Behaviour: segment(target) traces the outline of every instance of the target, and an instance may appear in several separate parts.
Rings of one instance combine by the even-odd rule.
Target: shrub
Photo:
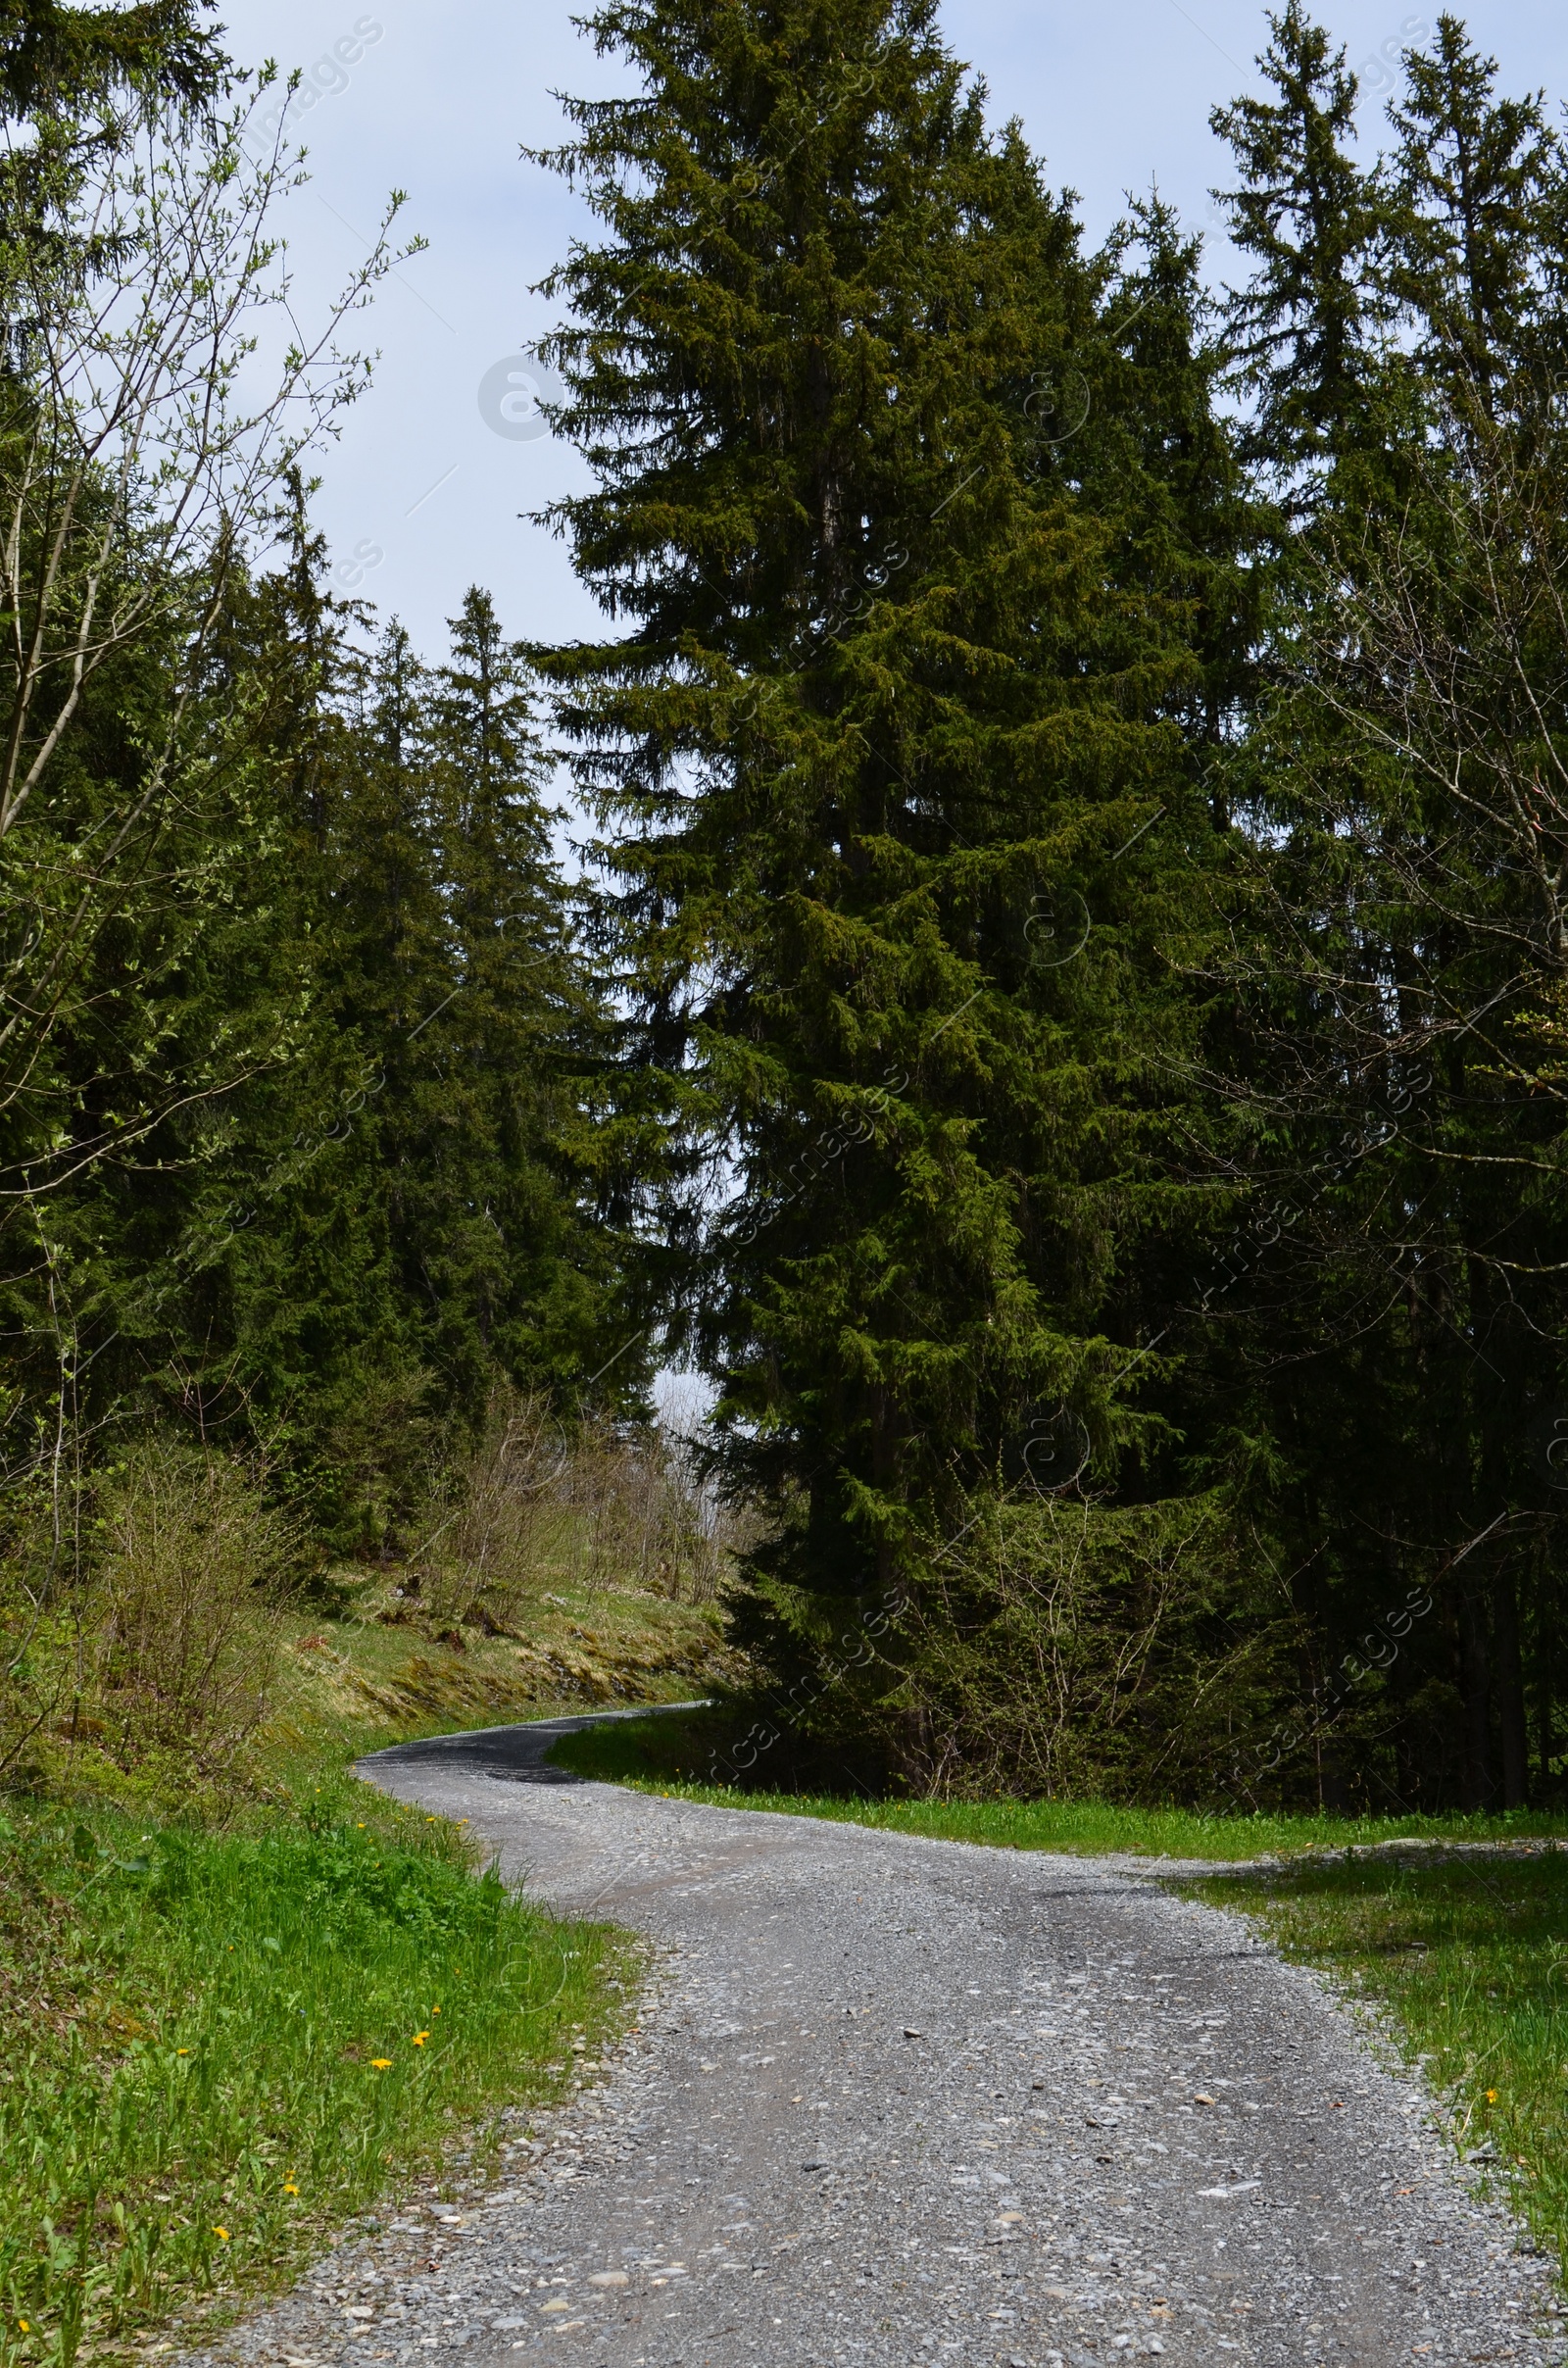
[[[568,1585],[591,1592],[616,1585],[704,1603],[717,1595],[729,1549],[724,1520],[705,1493],[687,1441],[651,1424],[586,1424],[569,1437],[544,1400],[500,1383],[492,1393],[483,1433],[470,1455],[450,1470],[433,1518],[416,1554],[419,1591],[433,1627],[467,1622],[508,1634],[523,1621],[529,1601],[554,1586]]]
[[[265,1504],[258,1480],[226,1456],[154,1438],[139,1445],[103,1485],[100,1519],[101,1555],[85,1591],[86,1662],[97,1712],[117,1755],[133,1757],[146,1746],[209,1755],[228,1752],[250,1735],[265,1713],[278,1649],[280,1612],[297,1552],[297,1539],[287,1520]]]
[[[1115,1508],[1089,1501],[1023,1497],[998,1504],[933,1570],[906,1628],[906,1697],[919,1705],[918,1720],[905,1727],[904,1756],[909,1772],[931,1794],[1005,1789],[1054,1800],[1072,1796],[1130,1801],[1201,1798],[1263,1729],[1291,1680],[1289,1660],[1298,1626],[1288,1602],[1245,1577],[1224,1507],[1211,1499]]]
[[[757,1697],[766,1714],[719,1766],[744,1766],[755,1744],[760,1782],[772,1786],[884,1785],[892,1776],[930,1798],[963,1798],[1000,1792],[1054,1800],[1073,1797],[1131,1803],[1183,1800],[1245,1807],[1300,1795],[1311,1781],[1303,1729],[1282,1749],[1270,1722],[1299,1695],[1301,1623],[1260,1554],[1243,1554],[1227,1506],[1214,1498],[1115,1508],[1091,1499],[1019,1493],[974,1507],[954,1542],[879,1603],[842,1603],[831,1633],[822,1624],[821,1600],[764,1580],[768,1623],[760,1657],[776,1681]]]

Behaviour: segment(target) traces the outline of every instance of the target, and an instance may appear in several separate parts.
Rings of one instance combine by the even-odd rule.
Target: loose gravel
[[[350,2238],[291,2295],[197,2356],[202,2368],[328,2368],[331,2363],[577,2362],[584,2368],[1091,2368],[1145,2355],[1179,2363],[1559,2362],[1564,2355],[1554,2269],[1455,2163],[1427,2096],[1309,1972],[1282,1963],[1238,1917],[1169,1896],[1147,1866],[1004,1851],[796,1818],[693,1805],[571,1779],[540,1765],[564,1721],[399,1748],[364,1770],[396,1797],[472,1824],[512,1879],[563,1911],[608,1917],[651,1937],[657,1971],[638,2028],[565,2107],[518,2126],[505,2186],[469,2209],[426,2199],[375,2234]]]

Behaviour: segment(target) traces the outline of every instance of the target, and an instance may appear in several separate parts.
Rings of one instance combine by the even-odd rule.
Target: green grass
[[[246,1817],[246,1831],[220,1833],[111,1811],[11,1803],[0,1846],[0,2360],[67,2368],[84,2341],[109,2350],[176,2314],[184,2331],[263,2285],[276,2285],[350,2214],[495,2129],[499,2110],[563,2086],[574,2028],[592,2034],[610,2020],[615,1941],[603,1927],[561,1924],[518,1904],[492,1874],[475,1873],[456,1833],[340,1777]]]
[[[375,1615],[397,1602],[381,1572],[340,1590],[344,1603],[296,1622],[270,1719],[234,1761],[210,1765],[198,1751],[149,1750],[119,1765],[95,1743],[44,1738],[28,1779],[42,1798],[0,1798],[0,2368],[70,2368],[78,2354],[119,2355],[172,2323],[183,2342],[292,2276],[348,2220],[421,2180],[480,2176],[505,2114],[565,2090],[574,2036],[608,2031],[637,1980],[625,1939],[607,1927],[567,1925],[521,1906],[476,1867],[460,1832],[391,1801],[347,1773],[360,1754],[416,1736],[568,1710],[628,1689],[695,1691],[719,1639],[711,1610],[617,1593],[547,1601],[524,1645],[471,1635],[463,1653]]]
[[[732,1789],[705,1784],[681,1772],[707,1758],[702,1721],[668,1717],[588,1729],[564,1739],[550,1754],[555,1763],[585,1775],[682,1800],[773,1812],[808,1815],[942,1839],[1035,1850],[1231,1859],[1365,1845],[1403,1835],[1475,1840],[1568,1832],[1568,1819],[1523,1812],[1494,1817],[1344,1818],[1325,1816],[1208,1816],[1178,1808],[1123,1808],[1104,1803],[999,1799],[973,1801],[865,1799]]]
[[[1430,2085],[1452,2099],[1456,2143],[1496,2158],[1495,2177],[1544,2242],[1568,2259],[1568,1854],[1552,1851],[1538,1856],[1480,1860],[1448,1858],[1423,1865],[1370,1861],[1295,1866],[1267,1876],[1229,1877],[1186,1886],[1194,1895],[1249,1914],[1286,1955],[1323,1967],[1357,1993],[1387,2002],[1411,2059],[1422,2056]]]

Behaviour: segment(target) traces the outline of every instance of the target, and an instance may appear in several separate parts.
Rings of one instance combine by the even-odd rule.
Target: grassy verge
[[[1405,1836],[1480,1840],[1568,1832],[1568,1819],[1522,1812],[1500,1817],[1403,1817],[1396,1819],[1281,1816],[1211,1817],[1176,1808],[1138,1809],[1092,1802],[1001,1800],[970,1801],[865,1799],[714,1787],[685,1772],[707,1763],[709,1730],[701,1714],[693,1718],[669,1717],[592,1729],[564,1739],[550,1754],[555,1763],[580,1774],[698,1802],[825,1818],[937,1838],[1019,1849],[1093,1854],[1106,1851],[1220,1860],[1339,1849]]]
[[[90,1644],[85,1691],[70,1619],[28,1626],[24,1595],[0,1593],[33,1642],[38,1681],[24,1702],[13,1687],[0,1823],[0,2368],[58,2368],[125,2349],[162,2326],[185,2339],[290,2273],[382,2195],[438,2176],[444,2191],[480,2182],[503,2120],[566,2088],[572,2064],[614,2020],[634,1971],[622,1937],[532,1913],[476,1866],[461,1832],[389,1801],[349,1774],[359,1754],[415,1736],[607,1702],[690,1699],[732,1666],[715,1603],[672,1601],[678,1557],[649,1587],[622,1583],[597,1523],[585,1554],[578,1513],[545,1540],[556,1559],[459,1587],[446,1567],[338,1568],[317,1580],[310,1599],[268,1608],[257,1592],[280,1539],[248,1479],[219,1459],[149,1453],[108,1503],[113,1544],[76,1609]],[[132,1642],[98,1652],[99,1631]]]
[[[1218,1879],[1184,1888],[1215,1903],[1247,1911],[1286,1954],[1325,1968],[1354,1992],[1386,2003],[1410,2058],[1421,2060],[1428,2080],[1451,2103],[1455,2141],[1487,2163],[1543,2242],[1568,2256],[1568,1857],[1557,1851],[1503,1859],[1446,1858],[1424,1864],[1358,1861],[1296,1866],[1267,1875]]]
[[[225,1832],[101,1809],[9,1802],[0,1841],[0,2359],[65,2368],[84,2350],[111,2351],[173,2315],[184,2331],[251,2291],[278,2284],[339,2223],[393,2188],[498,2134],[500,2113],[564,2086],[575,2037],[606,2027],[615,2008],[616,1942],[604,1928],[561,1924],[529,1910],[469,1863],[460,1834],[326,1773],[300,1800],[283,1793]]]

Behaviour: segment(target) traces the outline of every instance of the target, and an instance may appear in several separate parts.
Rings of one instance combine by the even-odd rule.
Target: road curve
[[[363,1772],[396,1797],[471,1824],[532,1897],[648,1934],[662,1970],[655,1997],[604,2084],[538,2125],[546,2142],[514,2156],[524,2174],[435,2248],[394,2231],[338,2256],[333,2272],[221,2346],[245,2360],[470,2361],[514,2368],[562,2359],[592,2368],[1092,2368],[1151,2354],[1184,2364],[1558,2362],[1553,2271],[1457,2173],[1420,2089],[1385,2063],[1313,1975],[1280,1962],[1237,1917],[1169,1897],[1152,1876],[1103,1861],[1013,1852],[662,1800],[572,1779],[541,1764],[565,1720],[403,1747],[365,1762]]]

